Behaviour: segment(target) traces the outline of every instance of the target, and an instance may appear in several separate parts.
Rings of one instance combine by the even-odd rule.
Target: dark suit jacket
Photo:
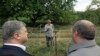
[[[0,48],[0,56],[33,56],[27,53],[23,50],[20,48],[15,46],[3,45],[4,46]]]

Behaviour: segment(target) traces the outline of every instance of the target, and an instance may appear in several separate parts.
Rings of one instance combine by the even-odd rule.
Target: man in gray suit
[[[71,46],[69,47],[68,56],[100,56],[100,47],[96,44],[95,39],[95,32],[96,28],[95,30],[95,25],[91,22],[87,20],[81,20],[77,21],[74,25],[73,30],[73,37],[72,38],[73,42]]]

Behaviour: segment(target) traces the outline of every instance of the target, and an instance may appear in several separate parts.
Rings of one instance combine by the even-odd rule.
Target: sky
[[[74,6],[75,11],[85,11],[87,6],[91,4],[92,0],[77,0],[75,7]]]

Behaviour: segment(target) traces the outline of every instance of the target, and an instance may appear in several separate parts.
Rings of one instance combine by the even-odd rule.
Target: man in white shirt
[[[46,26],[45,24],[44,30],[46,35],[47,47],[51,46],[53,43],[54,31],[54,27],[52,23],[51,25],[51,20],[48,20]]]
[[[32,56],[26,52],[25,53],[26,47],[25,48],[24,44],[28,39],[28,34],[25,23],[21,22],[22,21],[13,20],[11,21],[9,21],[5,22],[2,28],[2,34],[4,35],[2,35],[4,43],[2,47],[0,49],[0,56]]]

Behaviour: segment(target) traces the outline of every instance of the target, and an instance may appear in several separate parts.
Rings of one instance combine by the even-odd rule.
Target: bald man
[[[91,22],[87,20],[81,20],[77,21],[74,25],[73,30],[73,37],[72,38],[73,42],[71,46],[69,47],[68,56],[100,56],[100,47],[96,44],[95,39],[95,25]]]

